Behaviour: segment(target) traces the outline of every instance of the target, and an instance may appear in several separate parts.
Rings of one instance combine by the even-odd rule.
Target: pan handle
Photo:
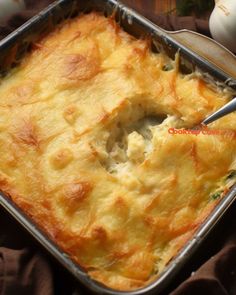
[[[210,38],[195,32],[187,30],[180,30],[172,32],[166,30],[165,33],[178,42],[185,46],[189,48],[197,54],[210,62],[222,70],[227,74],[236,80],[236,56],[231,52],[223,46],[214,40]]]

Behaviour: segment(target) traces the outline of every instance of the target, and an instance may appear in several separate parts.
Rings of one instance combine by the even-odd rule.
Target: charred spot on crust
[[[96,226],[92,228],[92,236],[95,240],[103,242],[104,241],[107,239],[107,233],[105,228],[101,226]]]
[[[60,200],[65,207],[67,212],[70,213],[75,211],[86,201],[89,196],[89,195],[92,190],[92,186],[90,183],[81,181],[77,181],[77,182],[70,183],[64,186],[62,191],[62,195],[60,199]]]
[[[13,135],[15,139],[19,142],[35,148],[39,147],[40,143],[39,135],[37,127],[33,121],[34,120],[28,119],[30,120],[23,120],[19,126],[15,127],[14,130]]]
[[[95,57],[97,56],[87,56],[79,54],[72,54],[65,57],[64,62],[63,77],[64,77],[70,80],[77,80],[75,81],[82,80],[88,80],[94,77],[100,70],[100,65],[99,60]]]

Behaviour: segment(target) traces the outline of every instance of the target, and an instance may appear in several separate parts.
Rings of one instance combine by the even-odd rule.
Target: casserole
[[[32,94],[29,95],[29,99],[34,101],[27,101],[28,85],[22,89],[22,86],[15,89],[17,83],[15,83],[15,79],[21,85],[22,77],[31,78],[34,83],[30,83],[37,86],[39,85],[38,80],[39,74],[47,73],[47,80],[42,81],[44,83],[40,84],[41,89],[45,89],[53,92],[55,85],[60,88],[60,93],[57,93],[56,98],[57,106],[61,115],[61,104],[63,104],[63,117],[68,124],[74,124],[74,112],[77,118],[77,109],[74,104],[65,107],[63,95],[69,95],[70,98],[72,94],[68,92],[68,84],[61,78],[61,61],[64,63],[62,64],[63,70],[66,70],[65,77],[62,78],[67,78],[68,77],[72,80],[72,84],[70,80],[69,90],[74,91],[75,86],[78,86],[78,80],[90,80],[93,79],[99,71],[93,62],[99,60],[99,56],[94,57],[94,48],[90,46],[89,42],[86,43],[85,49],[82,48],[78,55],[78,52],[70,52],[66,53],[66,65],[64,59],[56,55],[60,50],[58,49],[56,53],[53,53],[53,57],[55,57],[55,54],[58,59],[56,63],[49,59],[50,62],[46,61],[44,66],[43,60],[50,57],[50,52],[54,52],[55,47],[50,45],[56,44],[56,47],[60,48],[64,52],[66,49],[63,44],[69,41],[72,41],[67,39],[71,37],[70,28],[73,28],[75,26],[75,20],[69,22],[64,26],[70,29],[63,31],[64,27],[61,27],[51,35],[40,42],[35,44],[36,48],[27,60],[27,58],[23,60],[21,66],[13,70],[12,75],[5,77],[5,85],[2,86],[3,93],[7,94],[2,102],[2,108],[10,107],[13,111],[13,117],[11,119],[15,123],[11,124],[11,135],[14,139],[13,141],[10,141],[11,144],[18,144],[16,152],[20,149],[23,153],[23,157],[15,156],[19,159],[22,158],[24,162],[21,161],[20,167],[25,167],[23,170],[26,171],[29,168],[29,171],[34,171],[34,173],[28,173],[27,178],[26,179],[24,173],[20,172],[23,181],[16,186],[23,186],[23,191],[30,189],[30,191],[26,192],[23,195],[29,195],[31,197],[28,199],[21,196],[19,192],[15,193],[13,185],[11,184],[9,185],[9,178],[2,174],[1,176],[1,188],[7,194],[13,197],[15,203],[19,204],[27,214],[34,218],[40,226],[44,228],[53,240],[54,239],[59,246],[67,250],[67,253],[72,253],[74,259],[80,257],[74,253],[79,245],[79,241],[73,244],[73,239],[76,233],[72,231],[69,233],[57,227],[55,222],[51,228],[50,222],[47,223],[48,216],[50,211],[52,212],[57,210],[57,217],[60,213],[63,219],[61,221],[64,222],[64,218],[66,214],[67,221],[74,209],[77,210],[77,202],[74,202],[74,196],[75,198],[79,197],[79,203],[86,199],[94,190],[93,183],[90,182],[90,178],[96,184],[101,183],[103,185],[105,183],[103,173],[106,173],[107,177],[113,181],[114,183],[117,179],[122,179],[122,187],[125,186],[132,187],[132,190],[136,190],[137,186],[140,184],[130,179],[126,173],[124,177],[120,174],[115,177],[113,173],[119,172],[119,170],[123,170],[124,167],[122,165],[118,165],[119,167],[113,167],[118,166],[113,164],[123,164],[123,159],[119,159],[124,157],[119,155],[116,146],[121,146],[119,141],[128,133],[128,139],[125,138],[125,142],[128,142],[128,145],[126,149],[129,159],[135,162],[140,160],[136,156],[137,145],[138,146],[138,153],[143,146],[142,139],[140,137],[145,130],[141,132],[139,124],[138,125],[136,123],[141,123],[139,121],[145,119],[146,113],[153,116],[153,110],[145,110],[145,115],[142,113],[138,115],[138,118],[132,118],[132,113],[130,117],[130,110],[135,109],[135,116],[139,114],[140,104],[145,101],[145,106],[141,105],[141,109],[148,105],[149,95],[145,94],[145,98],[143,93],[135,93],[135,99],[118,101],[118,106],[111,106],[112,108],[109,113],[104,109],[97,113],[98,106],[95,101],[93,100],[88,103],[95,106],[96,112],[93,112],[94,115],[98,115],[95,120],[93,117],[89,118],[89,122],[95,122],[96,127],[91,128],[96,129],[96,133],[100,133],[99,140],[97,138],[95,141],[90,140],[85,142],[87,145],[83,146],[83,141],[81,149],[78,145],[76,148],[81,152],[79,160],[81,162],[85,161],[85,159],[93,163],[93,170],[96,165],[96,171],[99,171],[99,175],[103,177],[99,180],[95,174],[91,177],[91,169],[90,172],[86,171],[85,167],[73,166],[82,179],[76,180],[71,178],[72,172],[69,174],[70,182],[68,181],[67,174],[59,177],[51,171],[51,166],[54,167],[54,170],[59,170],[61,171],[74,160],[75,151],[68,150],[68,146],[63,146],[61,150],[56,151],[54,155],[54,148],[61,147],[61,144],[67,142],[67,138],[60,138],[59,142],[53,143],[51,151],[49,146],[49,152],[46,153],[46,160],[44,158],[45,154],[40,147],[42,144],[50,142],[51,138],[57,138],[58,134],[64,134],[60,128],[60,122],[56,125],[54,120],[44,121],[45,118],[47,119],[54,118],[54,115],[50,115],[50,112],[58,114],[54,109],[56,107],[54,102],[52,106],[50,106],[50,103],[45,104],[50,106],[49,108],[42,108],[39,112],[38,107],[37,107],[37,113],[31,108],[27,111],[28,104],[37,104],[38,102],[37,100],[38,97],[45,101],[49,98],[40,95],[40,91],[37,90],[37,99]],[[103,226],[99,224],[92,228],[92,241],[96,241],[96,247],[94,249],[93,244],[89,250],[89,240],[91,236],[85,236],[87,243],[81,243],[82,248],[78,248],[84,255],[81,256],[83,260],[83,257],[86,257],[86,251],[95,253],[99,247],[97,246],[97,242],[102,244],[108,238],[112,235],[113,227],[109,233],[109,227],[104,230],[104,226],[112,222],[111,219],[107,221],[106,219]],[[130,269],[127,271],[130,274],[130,271],[134,279],[131,283],[124,286],[122,282],[119,284],[120,278],[118,278],[118,283],[116,282],[115,285],[111,283],[106,283],[106,280],[100,277],[99,279],[100,273],[94,274],[94,265],[86,264],[83,261],[79,264],[86,265],[91,274],[98,280],[116,289],[129,290],[144,286],[136,281],[140,281],[140,276],[144,275]],[[81,23],[79,21],[77,25],[79,26],[80,30],[77,37],[80,37],[80,33],[85,34],[88,24],[93,24],[93,27],[98,27],[99,32],[102,31],[102,38],[106,37],[106,30],[105,31],[100,28],[109,27],[108,21],[95,14],[90,14],[81,18],[82,20]],[[209,216],[208,223],[204,223],[201,229],[209,229],[209,225],[212,225],[215,219],[219,217],[219,208],[221,209],[220,212],[223,212],[225,208],[232,202],[234,196],[234,190],[228,196],[222,199],[221,206],[217,207],[213,214]],[[37,153],[40,154],[40,159],[43,159],[43,165],[46,169],[43,174],[44,176],[50,171],[49,175],[47,177],[50,180],[57,179],[57,187],[47,187],[44,181],[41,181],[41,177],[43,176],[37,173],[36,171],[40,171],[41,163],[36,161],[35,162],[34,151],[31,148],[33,146],[37,148]],[[100,122],[107,124],[109,130],[111,128],[110,134],[115,135],[115,136],[110,138],[105,134],[104,144],[107,146],[108,149],[106,153],[110,153],[111,156],[108,157],[104,156],[103,149],[99,150],[102,144],[98,141],[101,140],[103,134],[99,132]],[[145,46],[146,43],[142,41],[135,41],[122,32],[120,33],[122,37],[121,40],[117,40],[123,44],[122,42],[135,43],[135,50],[139,54],[146,50]],[[83,129],[83,120],[73,134],[73,140],[75,140],[75,143],[79,142],[80,145],[80,137],[90,132]],[[118,194],[128,195],[120,189],[113,189],[111,191],[117,191],[118,195],[111,201],[116,200],[115,208],[129,201]],[[98,197],[100,205],[104,200],[102,200],[103,195],[107,195],[107,187],[111,189],[111,185],[101,186],[99,191],[98,190],[94,197],[92,196],[96,200]],[[120,114],[123,117],[121,122],[116,121],[116,116],[113,123],[109,122],[108,118],[115,113],[117,108],[124,108],[125,111]],[[196,246],[196,241],[199,240],[200,235],[197,235],[187,243],[186,248],[180,253],[183,261],[185,251],[189,246],[192,249]],[[138,254],[138,260],[134,259],[133,269],[137,261],[142,263],[138,265],[144,265],[146,261],[150,262],[153,259],[146,255],[143,256],[141,255],[141,260],[139,255],[140,251],[138,249],[137,254]],[[45,18],[48,12],[51,13],[58,6],[55,4],[50,7],[43,15],[43,17],[40,19],[36,17],[33,22],[35,26],[39,25],[39,20]],[[15,104],[16,102],[25,107],[25,111],[21,113],[28,114],[27,118],[25,116],[21,117],[20,113],[19,116],[15,116],[15,109],[17,113],[20,111],[17,109]],[[41,136],[43,134],[43,128],[39,128],[34,123],[42,120],[44,126],[44,133],[46,131],[48,137],[43,139]],[[92,57],[93,63],[91,67],[88,68],[87,65],[92,63],[87,59],[85,61],[82,56],[88,51],[90,59],[90,53]],[[2,199],[5,205],[11,212],[15,207],[9,206],[12,203],[3,196]],[[174,69],[167,71],[164,69],[165,64],[163,64],[163,68],[158,65],[163,72],[170,72],[170,73],[163,73],[163,75],[168,75],[173,72],[176,68],[177,63],[172,64]],[[37,56],[42,54],[42,68],[40,66],[32,67],[36,61],[36,66],[38,63]],[[134,292],[147,292],[152,286],[154,292],[154,288],[153,287],[157,282],[154,283],[143,289]],[[123,124],[124,134],[119,134],[120,126],[117,131],[116,125],[119,123]],[[82,273],[83,278],[86,277],[85,284],[89,280],[86,275],[82,270],[79,270],[79,277],[81,278]],[[60,1],[60,5],[68,5],[76,4],[76,2]],[[63,203],[62,210],[66,209],[66,212],[61,213],[61,208],[51,208],[51,205],[56,206]],[[167,257],[166,264],[175,254],[179,248],[177,247],[176,250],[172,251],[170,257]],[[98,284],[89,284],[92,289],[101,290]],[[229,159],[227,161],[229,162],[234,151],[234,145],[231,145],[232,151],[229,150]],[[184,141],[183,137],[178,139],[174,144],[181,146],[181,141]],[[151,272],[154,270],[148,266],[149,269],[147,274],[144,274],[145,277],[149,277]],[[15,159],[7,159],[11,164],[13,168],[15,164]],[[99,156],[99,166],[97,164],[94,166],[95,157]],[[225,100],[227,98],[227,94],[224,94],[221,92],[220,97],[217,97],[220,100],[222,96]],[[109,288],[100,292],[111,292],[111,294],[116,294],[117,291],[109,291]],[[100,91],[104,83],[95,83],[96,87],[99,86]],[[63,182],[65,178],[66,181],[58,191],[59,182]],[[120,60],[118,65],[115,62],[113,58],[113,67],[120,67]],[[231,129],[231,124],[234,124],[230,120],[225,121]],[[160,278],[163,278],[168,273],[168,267]],[[164,109],[157,115],[162,115],[168,113]],[[224,73],[217,71],[218,74],[218,78],[224,76]],[[193,215],[193,211],[184,213],[185,216]],[[149,53],[151,59],[154,58],[154,61],[151,62],[157,61],[157,57],[153,57],[154,55]],[[190,156],[193,156],[195,154],[194,149],[191,148]],[[115,28],[115,34],[117,29],[116,25],[112,22],[111,27]],[[172,268],[175,263],[177,266],[178,257],[173,261]],[[79,109],[78,112],[87,113],[85,109]],[[223,144],[218,152],[218,156],[224,148]],[[83,216],[85,221],[88,214],[87,210]],[[151,176],[149,175],[148,179],[144,180],[145,184],[151,179]],[[106,208],[106,199],[102,207],[99,206],[99,208]],[[149,118],[141,124],[152,124],[148,122]],[[147,190],[147,185],[140,187],[141,192],[146,187]],[[79,65],[78,70],[74,70],[74,65]],[[60,74],[60,79],[57,80],[56,72]],[[122,88],[125,88],[125,81],[122,80]],[[138,240],[136,244],[140,244],[142,240],[145,242],[145,239]],[[49,114],[48,117],[41,116],[42,113]],[[184,237],[185,242],[189,240],[189,236]],[[3,45],[8,46],[12,45],[10,43],[3,43]],[[125,47],[125,56],[127,59],[126,53],[129,48]],[[189,116],[190,123],[194,123],[194,121],[191,122],[190,118],[194,118],[193,114],[192,116]],[[165,59],[160,53],[159,56],[161,60]],[[208,212],[214,207],[211,205],[208,208]],[[164,226],[170,221],[167,220],[163,222]],[[196,225],[205,219],[202,217]],[[43,239],[44,242],[51,244],[48,240]],[[222,172],[216,169],[217,173],[221,175]],[[135,228],[139,221],[138,218],[136,219],[137,223],[133,227]],[[123,75],[115,76],[116,80]],[[116,82],[112,80],[112,85],[116,85]],[[122,252],[122,255],[126,258],[126,253]],[[183,214],[180,214],[180,224]],[[150,226],[152,221],[149,217],[147,221],[150,221]],[[72,252],[68,251],[69,248],[74,249]],[[94,98],[87,92],[88,97]],[[102,52],[106,52],[106,48],[103,48]],[[111,67],[111,60],[107,67]],[[110,105],[102,105],[103,107],[106,106],[107,109]],[[50,202],[49,200],[52,194],[53,198]],[[203,86],[204,91],[209,89]],[[49,97],[51,97],[55,94],[50,93]],[[30,146],[30,149],[25,149],[26,146]],[[122,266],[122,272],[125,269],[125,266]],[[68,12],[66,9],[64,10],[65,15]],[[198,81],[200,80],[194,79],[189,81]],[[7,63],[5,68],[12,63]],[[80,169],[83,169],[83,174],[81,174]],[[43,202],[43,205],[39,203],[38,200]],[[109,79],[113,76],[109,73]],[[86,154],[87,150],[90,150],[89,154]],[[226,191],[219,195],[225,195]],[[122,213],[126,206],[122,207]],[[60,241],[66,241],[64,245]],[[146,268],[143,268],[143,272],[146,272]],[[164,106],[158,105],[159,109]],[[168,169],[167,174],[170,175],[170,172]],[[176,177],[173,178],[173,182],[175,182]],[[102,212],[103,217],[107,215]],[[127,249],[132,252],[136,250]],[[75,30],[72,30],[73,35],[75,33]],[[169,59],[167,59],[168,63],[171,64]],[[217,96],[217,92],[214,92],[214,95]],[[52,126],[59,126],[53,129]],[[23,144],[23,151],[20,147]],[[228,143],[227,148],[230,148],[230,145]],[[99,170],[99,167],[102,167],[103,170]],[[161,224],[161,220],[158,221],[158,224]],[[22,29],[22,34],[26,32]],[[120,88],[118,90],[116,89],[117,92],[121,91]],[[17,94],[17,101],[16,101],[15,95]],[[109,99],[105,97],[107,103]],[[48,219],[53,220],[53,216]],[[227,162],[226,167],[230,166]],[[193,141],[190,141],[188,144],[191,144]],[[32,198],[34,203],[32,207]],[[95,202],[89,205],[93,206]],[[37,212],[40,213],[37,218]],[[102,46],[99,44],[98,49]],[[134,66],[138,63],[135,61]],[[102,246],[99,251],[101,251],[103,248]],[[108,39],[111,43],[112,39]],[[53,73],[53,76],[51,77],[50,74]],[[103,92],[103,96],[107,94]],[[162,130],[158,130],[161,134]],[[61,191],[63,192],[62,197],[61,196]],[[141,227],[139,231],[143,231]],[[147,62],[147,67],[150,64]],[[15,88],[12,91],[12,86]],[[79,95],[79,97],[82,97],[82,94]],[[34,166],[37,162],[37,167]],[[53,200],[56,200],[54,205]],[[133,206],[129,205],[130,209]],[[161,279],[159,280],[159,284],[160,285]],[[55,15],[52,14],[56,20]],[[158,89],[154,88],[156,92]],[[112,94],[117,93],[113,91]],[[50,133],[52,131],[57,133]],[[234,167],[232,163],[232,170]],[[115,232],[116,237],[118,233]],[[151,135],[155,138],[154,134]],[[178,162],[179,166],[182,165]],[[119,250],[118,254],[121,255]],[[11,39],[9,36],[11,41],[15,38]],[[81,44],[85,44],[82,41]],[[72,44],[70,48],[73,48]],[[35,71],[38,73],[35,75]],[[144,79],[142,74],[142,80]],[[84,104],[81,101],[80,104]],[[88,109],[88,105],[85,108]],[[40,118],[36,116],[40,115]],[[34,118],[37,117],[37,121]],[[50,160],[48,161],[48,155]],[[56,194],[59,191],[59,195]],[[138,196],[134,196],[137,199]],[[142,208],[143,204],[140,204]],[[184,211],[186,208],[182,208]],[[81,212],[79,218],[81,218]],[[99,220],[101,224],[101,218]],[[193,228],[195,232],[195,226]],[[64,262],[69,260],[63,260]],[[91,37],[88,35],[87,38]],[[178,157],[180,154],[177,153]],[[216,198],[214,195],[213,199]],[[12,47],[13,49],[17,47]],[[213,95],[208,93],[208,95]],[[186,145],[183,146],[184,149]],[[28,159],[28,157],[33,157]],[[185,173],[186,176],[189,175]],[[229,176],[232,177],[233,174]],[[40,197],[41,194],[43,198]],[[171,269],[171,264],[169,270]],[[155,76],[155,72],[153,74]],[[7,114],[9,116],[9,112]]]

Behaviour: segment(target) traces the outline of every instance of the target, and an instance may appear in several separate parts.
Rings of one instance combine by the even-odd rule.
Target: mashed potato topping
[[[41,39],[18,67],[1,80],[0,93],[0,189],[30,216],[45,232],[53,240],[95,279],[114,289],[131,290],[145,286],[156,278],[203,221],[227,191],[236,167],[236,113],[231,114],[212,124],[210,128],[230,130],[232,136],[217,136],[174,134],[168,132],[169,128],[190,128],[230,100],[231,94],[212,88],[194,74],[185,75],[180,73],[176,63],[163,54],[152,53],[146,41],[136,39],[124,32],[113,20],[93,12],[65,22],[49,35]]]

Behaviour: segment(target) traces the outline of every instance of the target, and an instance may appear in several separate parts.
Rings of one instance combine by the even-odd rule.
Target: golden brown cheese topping
[[[171,134],[169,127],[179,131],[193,126],[232,98],[229,93],[211,88],[195,74],[183,75],[178,70],[178,64],[163,54],[155,54],[150,51],[148,42],[135,39],[124,32],[111,19],[92,13],[68,21],[40,41],[22,63],[1,81],[0,94],[0,189],[12,198],[51,238],[95,279],[114,289],[130,290],[145,286],[156,278],[198,227],[227,190],[227,175],[236,169],[236,114],[233,113],[210,125],[212,130],[223,130],[228,132],[215,135]]]

